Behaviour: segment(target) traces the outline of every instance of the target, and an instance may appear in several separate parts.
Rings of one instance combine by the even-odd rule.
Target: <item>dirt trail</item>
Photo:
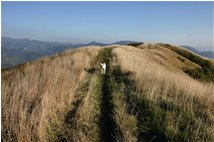
[[[115,102],[119,101],[113,94],[116,88],[115,87],[117,79],[121,79],[121,74],[115,74],[114,69],[112,65],[112,48],[105,48],[101,49],[91,67],[91,68],[84,70],[87,72],[84,80],[80,84],[76,91],[74,99],[71,103],[70,110],[65,114],[64,119],[61,126],[57,126],[59,130],[64,132],[57,133],[56,138],[54,138],[54,142],[55,141],[90,141],[113,142],[118,141],[118,138],[123,141],[124,140],[123,135],[126,132],[122,132],[121,128],[119,128],[116,115],[122,115],[117,113],[115,106]],[[104,61],[107,65],[106,74],[100,74],[100,69],[99,64]],[[86,116],[79,111],[80,111],[88,109],[88,116]],[[90,85],[92,89],[90,91]],[[93,107],[91,109],[87,107]],[[127,112],[126,108],[122,108],[126,110]],[[129,126],[126,128],[129,129]],[[91,78],[95,78],[94,80]],[[127,103],[121,101],[123,103]]]
[[[112,81],[111,70],[112,72],[111,65],[111,49],[107,48],[101,50],[99,55],[98,56],[98,62],[105,62],[107,65],[107,70],[106,74],[100,75],[99,76],[101,80],[102,85],[101,86],[101,92],[102,90],[101,97],[101,103],[100,107],[101,109],[101,113],[99,121],[100,127],[100,140],[103,142],[112,142],[117,140],[115,140],[116,134],[116,123],[113,116],[114,115],[113,110],[114,112],[114,107],[112,97]]]

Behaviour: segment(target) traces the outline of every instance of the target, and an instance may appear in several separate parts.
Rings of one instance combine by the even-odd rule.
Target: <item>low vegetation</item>
[[[117,56],[119,64],[123,73],[130,72],[129,80],[133,80],[131,87],[133,85],[131,96],[128,98],[129,102],[129,108],[133,115],[137,116],[138,140],[143,141],[214,141],[213,127],[214,125],[213,114],[213,97],[214,87],[213,83],[202,83],[192,79],[182,74],[182,72],[173,72],[169,70],[164,66],[157,62],[153,62],[143,49],[136,48],[124,47],[122,48],[117,48],[113,51]]]
[[[131,43],[127,44],[127,45],[135,47],[139,47],[137,46],[144,44],[141,42],[135,42]]]
[[[195,79],[197,79],[203,81],[214,82],[214,74],[208,69],[209,70],[205,70],[202,68],[198,68],[194,69],[185,69],[185,71],[183,71]]]
[[[137,48],[134,46],[122,46],[106,47],[101,49],[96,47],[75,49],[52,57],[42,59],[38,61],[22,65],[12,69],[2,71],[2,137],[3,141],[35,141],[68,142],[72,141],[77,142],[101,141],[105,142],[114,141],[122,142],[153,141],[214,141],[214,85],[212,81],[208,82],[203,82],[193,79],[184,73],[181,68],[176,67],[168,61],[171,57],[169,58],[168,53],[164,55],[165,51],[150,44],[149,49]],[[196,63],[201,66],[196,73],[187,73],[200,80],[203,78],[207,81],[209,74],[210,67],[204,63]],[[187,62],[194,62],[185,56],[181,58],[174,58],[178,63],[183,65]],[[107,72],[103,75],[100,74],[100,62],[105,62],[107,65]],[[207,73],[201,74],[202,70]]]
[[[175,52],[191,61],[199,65],[202,68],[190,69],[185,69],[185,73],[186,73],[192,77],[196,79],[203,80],[201,81],[206,81],[210,82],[210,81],[214,82],[214,66],[211,61],[204,59],[201,57],[190,52],[183,49],[176,48],[171,46],[168,44],[160,44],[160,45],[169,49]],[[183,62],[183,59],[182,60]]]

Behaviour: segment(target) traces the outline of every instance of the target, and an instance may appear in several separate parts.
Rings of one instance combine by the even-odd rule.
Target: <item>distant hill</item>
[[[12,67],[19,64],[36,59],[42,56],[42,54],[34,52],[27,52],[22,50],[16,49],[14,49],[2,48],[2,56],[1,54],[2,61],[1,65],[3,68],[7,68]]]
[[[71,48],[78,47],[78,45],[70,43],[68,43],[50,42],[36,40],[26,39],[28,38],[19,39],[15,39],[8,37],[2,37],[1,40],[2,58],[1,67],[4,68],[12,67],[16,65],[24,63],[24,62],[34,60],[43,56],[46,56],[61,52],[68,48]]]
[[[119,41],[112,44],[126,45],[133,43],[140,43],[138,41],[134,41],[124,40],[123,41]]]
[[[87,44],[83,44],[83,46],[104,46],[109,45],[111,44],[97,42],[93,41],[94,42],[91,42]]]
[[[2,37],[1,40],[2,58],[1,67],[4,68],[12,67],[17,65],[20,64],[37,59],[43,56],[47,56],[62,52],[67,49],[71,48],[75,48],[83,46],[105,46],[115,44],[124,45],[128,45],[138,43],[142,43],[142,42],[127,40],[122,40],[117,42],[111,43],[105,43],[95,42],[95,41],[88,43],[84,44],[65,43],[55,42],[51,42],[35,40],[30,39],[26,38],[20,39],[16,39],[8,37]],[[214,59],[214,52],[212,51],[199,51],[196,49],[190,46],[181,46],[193,52],[202,56]]]
[[[195,53],[208,58],[214,59],[214,51],[200,51],[190,46],[181,45],[181,47],[185,48]]]
[[[202,56],[214,59],[214,51],[201,51],[200,54]]]
[[[36,40],[32,40],[27,38],[20,39],[16,39],[8,37],[2,37],[1,39],[2,45],[1,43],[2,54],[2,58],[1,67],[4,68],[12,67],[25,62],[37,59],[43,56],[47,56],[62,52],[67,49],[70,48],[74,48],[79,47],[84,45],[82,44],[65,43],[53,42],[49,42]]]
[[[26,38],[20,39],[16,39],[8,37],[2,37],[1,40],[2,58],[1,67],[4,68],[12,67],[25,62],[37,59],[43,56],[47,56],[62,52],[67,49],[71,48],[75,48],[83,46],[105,46],[113,44],[117,44],[124,45],[131,43],[133,43],[136,41],[120,41],[113,43],[104,43],[96,42],[94,41],[89,43],[83,44],[65,43],[55,42],[51,42],[35,40],[30,39]]]
[[[96,42],[94,41],[87,44],[82,44],[82,46],[104,46],[116,44],[123,45],[127,45],[133,43],[141,43],[137,41],[123,40],[121,41],[119,41],[111,43],[104,43]]]
[[[76,45],[71,43],[67,44],[56,42],[49,42],[36,40],[26,39],[28,38],[20,39],[15,39],[7,37],[2,37],[2,43],[1,47],[3,48],[12,49],[16,49],[22,51],[28,52],[32,52],[46,54],[50,54],[54,53],[59,52],[69,47],[74,47],[78,45]]]

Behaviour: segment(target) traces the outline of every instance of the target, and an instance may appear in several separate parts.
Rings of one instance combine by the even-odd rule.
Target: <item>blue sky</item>
[[[7,36],[17,38],[28,38],[47,41],[83,43],[93,41],[104,42],[108,43],[120,40],[134,40],[146,42],[162,42],[180,45],[191,45],[197,47],[209,47],[213,46],[213,29],[214,19],[213,2],[2,2],[2,36]]]

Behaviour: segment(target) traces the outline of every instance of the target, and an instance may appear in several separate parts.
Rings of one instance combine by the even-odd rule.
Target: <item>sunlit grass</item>
[[[179,68],[175,69],[171,63],[166,67],[164,62],[159,62],[151,56],[155,56],[153,49],[140,49],[132,47],[123,47],[119,47],[113,50],[117,57],[120,66],[123,72],[133,72],[129,79],[135,81],[136,92],[133,95],[134,101],[139,108],[135,110],[141,114],[139,118],[141,123],[137,126],[142,128],[140,128],[142,140],[149,140],[159,138],[164,140],[199,141],[214,141],[213,127],[214,119],[213,115],[214,93],[214,83],[205,83],[194,80],[188,76],[181,70],[179,72]],[[164,51],[161,55],[164,56]],[[168,61],[170,58],[166,58]]]

